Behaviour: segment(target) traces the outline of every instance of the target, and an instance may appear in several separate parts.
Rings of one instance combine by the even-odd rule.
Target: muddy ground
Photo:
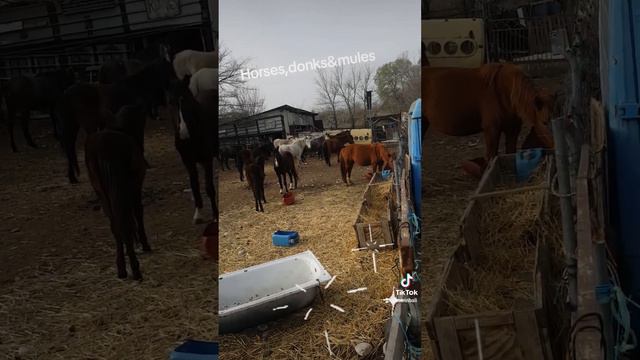
[[[202,259],[198,247],[198,240],[204,225],[192,226],[193,205],[188,191],[188,179],[173,145],[173,132],[160,121],[148,122],[146,141],[147,156],[153,168],[148,171],[144,187],[144,197],[146,230],[153,252],[139,257],[144,278],[142,282],[117,279],[115,267],[115,245],[106,216],[89,201],[95,197],[88,180],[80,150],[81,171],[80,184],[70,185],[66,178],[66,161],[52,136],[49,121],[33,121],[33,133],[41,149],[31,149],[25,145],[21,133],[16,134],[20,153],[11,153],[5,126],[0,127],[0,312],[0,359],[166,359],[173,348],[187,338],[213,340],[217,331],[216,318],[217,269],[213,263]],[[210,216],[210,208],[206,206],[206,215]]]

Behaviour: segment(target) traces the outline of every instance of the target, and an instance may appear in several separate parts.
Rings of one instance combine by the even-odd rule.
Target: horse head
[[[386,149],[383,144],[379,143],[375,143],[374,146],[375,153],[378,160],[383,162],[383,169],[388,170],[393,170],[393,159],[389,152]]]

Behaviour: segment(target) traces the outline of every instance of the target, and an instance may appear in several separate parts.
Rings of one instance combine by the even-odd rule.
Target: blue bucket
[[[536,148],[534,149],[530,149],[518,151],[516,154],[516,164],[517,182],[524,182],[528,180],[532,173],[538,166],[543,157],[544,153],[544,149],[540,148]]]
[[[389,179],[391,175],[391,171],[389,170],[383,170],[381,174],[381,176],[383,180],[387,180]]]
[[[218,360],[219,347],[217,342],[209,342],[193,340],[187,340],[175,349],[170,356],[170,360]]]
[[[276,246],[284,246],[289,247],[294,245],[298,243],[299,239],[299,235],[297,231],[293,231],[277,230],[272,235],[272,244]]]

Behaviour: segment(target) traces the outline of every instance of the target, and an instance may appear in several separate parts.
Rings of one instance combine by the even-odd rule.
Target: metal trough
[[[327,283],[331,278],[329,274],[311,251],[306,251],[301,253],[224,274],[219,277],[219,333],[225,333],[234,332],[266,322],[296,311],[310,304],[319,292],[319,285]],[[286,305],[288,308],[274,310]]]

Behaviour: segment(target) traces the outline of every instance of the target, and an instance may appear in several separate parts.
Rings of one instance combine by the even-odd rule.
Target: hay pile
[[[328,332],[332,352],[340,359],[358,359],[353,346],[360,341],[372,344],[375,353],[381,353],[384,339],[384,327],[390,316],[391,307],[382,300],[388,297],[399,279],[397,251],[382,251],[376,253],[378,274],[373,271],[371,251],[351,251],[357,244],[353,226],[366,184],[362,182],[348,187],[340,182],[339,173],[326,170],[326,165],[319,161],[311,161],[302,170],[295,205],[285,206],[275,200],[279,198],[277,181],[271,167],[266,168],[266,196],[268,200],[264,213],[257,213],[253,207],[253,197],[243,184],[238,182],[236,172],[220,173],[220,274],[240,269],[305,251],[310,249],[329,273],[338,277],[327,290],[323,290],[324,302],[319,298],[310,305],[312,309],[307,321],[303,320],[308,308],[255,328],[247,329],[239,333],[220,336],[221,351],[226,359],[329,359],[324,330]],[[293,247],[276,247],[271,244],[271,233],[278,229],[299,231],[300,243]],[[348,294],[348,290],[367,286],[367,291]],[[346,313],[335,310],[330,304],[340,306]],[[365,168],[354,168],[354,172],[364,172]]]
[[[446,300],[449,306],[448,315],[460,315],[494,311],[530,308],[534,305],[534,270],[536,258],[536,242],[544,228],[540,214],[544,199],[544,189],[533,189],[531,190],[478,200],[482,210],[480,241],[482,245],[479,260],[468,266],[470,278],[466,288],[446,289]],[[544,184],[546,164],[544,161],[538,168],[527,183],[528,186]],[[501,189],[515,188],[515,184],[502,184]]]

